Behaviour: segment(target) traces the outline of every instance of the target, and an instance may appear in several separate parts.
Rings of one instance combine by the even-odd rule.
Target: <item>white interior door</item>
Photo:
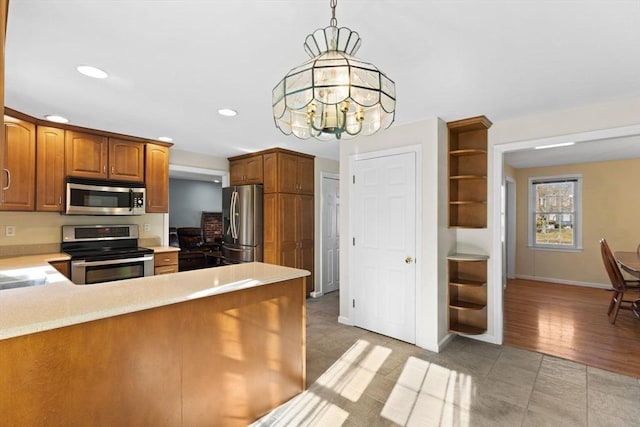
[[[322,285],[321,289],[323,293],[333,292],[339,288],[339,214],[339,180],[331,177],[323,177],[322,184],[322,198],[323,202],[322,213]]]
[[[379,333],[415,344],[416,270],[416,181],[415,153],[400,154],[355,161],[355,173],[352,226],[354,230],[354,273],[352,286],[354,297],[352,303],[355,325]]]

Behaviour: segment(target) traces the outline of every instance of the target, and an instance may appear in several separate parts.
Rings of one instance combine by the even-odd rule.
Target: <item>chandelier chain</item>
[[[337,20],[335,15],[335,11],[337,4],[337,0],[330,0],[330,6],[332,10],[332,16],[330,22],[330,26],[335,27],[337,27]]]

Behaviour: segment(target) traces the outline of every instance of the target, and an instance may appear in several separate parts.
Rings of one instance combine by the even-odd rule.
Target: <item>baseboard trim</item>
[[[338,321],[339,323],[350,326],[353,326],[353,324],[351,320],[348,317],[344,316],[339,316]]]
[[[607,289],[611,288],[611,285],[607,284],[594,283],[590,282],[574,281],[570,280],[553,278],[536,276],[522,275],[517,274],[516,277],[518,279],[530,280],[570,285],[577,286],[589,287],[594,288]]]
[[[437,352],[439,352],[442,350],[455,338],[456,334],[450,334],[452,333],[448,334],[438,343],[438,347]]]

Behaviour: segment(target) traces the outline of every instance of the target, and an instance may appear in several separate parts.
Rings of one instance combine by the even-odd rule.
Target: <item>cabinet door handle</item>
[[[59,200],[58,205],[60,206],[62,204],[62,200],[61,196],[59,196]]]
[[[10,187],[11,183],[11,179],[10,170],[6,168],[3,168],[3,171],[6,172],[7,176],[7,183],[6,187],[3,187],[2,190],[8,190]]]
[[[115,166],[112,166],[111,169],[111,170],[112,175],[115,171]]]
[[[106,165],[103,165],[103,173],[107,174],[106,173]]]

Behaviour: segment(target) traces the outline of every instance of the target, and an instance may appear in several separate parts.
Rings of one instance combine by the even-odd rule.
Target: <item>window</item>
[[[529,231],[528,242],[530,247],[565,250],[577,250],[582,249],[581,229],[581,197],[582,175],[568,175],[564,176],[529,178]]]

